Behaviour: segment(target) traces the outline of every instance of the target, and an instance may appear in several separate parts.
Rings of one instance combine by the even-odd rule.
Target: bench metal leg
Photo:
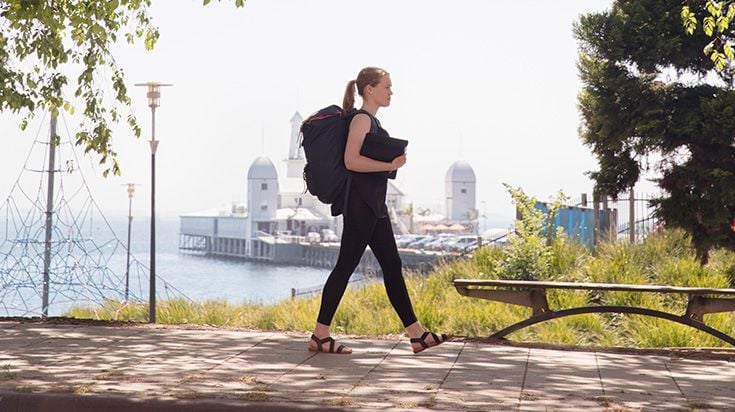
[[[489,337],[493,339],[500,339],[513,332],[532,325],[549,320],[574,315],[596,313],[626,313],[643,315],[661,318],[689,326],[709,334],[735,346],[735,338],[734,338],[699,321],[686,316],[679,316],[668,313],[650,309],[620,306],[592,306],[554,311],[544,312],[500,330]]]
[[[698,321],[703,322],[703,315],[711,313],[731,312],[735,310],[735,299],[729,298],[711,298],[695,295],[690,296],[685,316]]]
[[[463,296],[479,298],[494,301],[524,306],[532,308],[533,315],[549,312],[548,303],[546,297],[546,290],[541,288],[536,288],[525,290],[511,290],[489,289],[477,289],[458,286],[457,291]]]

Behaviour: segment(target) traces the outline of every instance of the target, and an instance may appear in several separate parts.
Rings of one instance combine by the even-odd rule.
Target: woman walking
[[[309,351],[348,354],[353,350],[343,345],[338,345],[330,335],[329,328],[340,301],[346,289],[350,277],[360,261],[368,244],[382,268],[385,287],[390,301],[406,329],[414,354],[427,348],[438,345],[447,340],[449,336],[427,332],[417,320],[402,274],[402,263],[396,245],[386,204],[387,178],[395,176],[395,171],[406,164],[406,154],[396,157],[391,163],[379,161],[360,155],[360,149],[367,133],[371,132],[389,136],[375,117],[379,108],[389,106],[392,93],[390,76],[384,69],[368,67],[361,70],[356,79],[349,82],[344,95],[343,108],[348,113],[354,110],[355,90],[362,98],[362,108],[352,117],[344,155],[345,166],[352,174],[343,217],[344,225],[338,259],[323,289],[321,305],[315,329],[308,344]]]

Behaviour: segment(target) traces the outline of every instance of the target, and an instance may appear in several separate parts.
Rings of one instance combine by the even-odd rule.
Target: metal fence
[[[616,229],[614,235],[616,240],[621,241],[627,240],[631,242],[636,242],[641,240],[656,229],[660,222],[654,216],[654,209],[649,202],[658,195],[646,193],[636,193],[631,191],[624,197],[619,198],[614,202],[610,202],[617,211],[618,218]]]
[[[592,206],[594,222],[595,243],[606,240],[619,241],[639,242],[658,227],[660,222],[655,216],[655,209],[651,204],[651,200],[660,195],[657,194],[636,192],[632,190],[614,199],[606,197],[592,200]]]
[[[356,284],[364,286],[368,284],[378,278],[378,275],[375,271],[369,270],[364,273],[354,273],[352,277],[349,279],[348,284]],[[304,288],[299,289],[291,288],[291,298],[294,299],[300,296],[312,296],[319,293],[323,290],[324,285],[315,285],[315,286]]]
[[[651,206],[651,200],[660,195],[645,193],[636,193],[631,191],[615,199],[607,198],[593,198],[590,203],[585,194],[558,210],[553,223],[555,227],[561,227],[569,237],[578,241],[592,250],[600,241],[622,241],[639,242],[660,225],[655,216],[655,208]],[[535,207],[547,214],[548,204],[538,201]]]

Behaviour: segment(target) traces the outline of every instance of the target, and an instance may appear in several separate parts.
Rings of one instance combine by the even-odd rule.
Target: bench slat
[[[454,279],[454,287],[487,287],[491,286],[498,287],[537,288],[548,289],[563,289],[617,291],[646,292],[671,293],[679,293],[695,295],[735,295],[735,289],[687,287],[649,285],[617,284],[595,283],[559,282],[530,281],[516,280],[487,280],[465,279]]]

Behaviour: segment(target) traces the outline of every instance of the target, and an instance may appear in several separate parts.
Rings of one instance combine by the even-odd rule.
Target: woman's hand
[[[407,160],[406,155],[407,157],[406,153],[402,154],[402,155],[395,158],[391,161],[391,171],[397,170],[397,169],[401,168],[405,164]]]

